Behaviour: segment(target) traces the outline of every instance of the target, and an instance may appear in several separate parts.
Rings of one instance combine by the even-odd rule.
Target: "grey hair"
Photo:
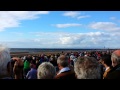
[[[120,56],[119,56],[114,53],[112,53],[111,58],[112,61],[114,57],[114,61],[118,64],[120,64]]]
[[[74,65],[74,69],[76,76],[77,74],[77,79],[101,79],[101,71],[100,66],[98,62],[95,58],[91,57],[87,57],[89,56],[85,57],[79,57],[75,63]]]
[[[44,62],[40,64],[37,70],[37,78],[40,79],[53,79],[55,77],[56,73],[55,67],[49,62]]]
[[[3,45],[0,45],[0,76],[2,76],[7,75],[8,71],[7,73],[7,65],[8,63],[11,59],[10,53],[10,49],[7,47]]]
[[[67,67],[69,64],[67,56],[63,55],[60,55],[57,60],[57,64],[59,64],[63,67]]]

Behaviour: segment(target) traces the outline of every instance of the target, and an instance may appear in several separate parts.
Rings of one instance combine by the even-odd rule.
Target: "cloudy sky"
[[[0,11],[0,44],[4,44],[11,48],[105,48],[120,48],[120,11]]]

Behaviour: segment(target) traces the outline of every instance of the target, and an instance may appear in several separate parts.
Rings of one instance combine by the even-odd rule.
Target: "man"
[[[37,79],[37,75],[36,62],[35,60],[32,60],[30,64],[31,70],[30,68],[30,72],[29,70],[26,76],[26,79]]]
[[[74,66],[74,61],[75,57],[73,53],[71,53],[70,58],[70,65]]]
[[[88,57],[78,57],[78,60],[75,62],[74,69],[77,79],[101,79],[101,68],[99,63],[94,57],[90,57],[86,56]]]
[[[55,79],[76,79],[75,76],[75,75],[74,71],[70,69],[68,61],[68,58],[64,55],[60,55],[57,60],[57,62],[59,70],[56,76],[55,75]]]
[[[120,50],[116,50],[112,53],[111,57],[112,63],[113,68],[110,70],[105,79],[120,79]]]

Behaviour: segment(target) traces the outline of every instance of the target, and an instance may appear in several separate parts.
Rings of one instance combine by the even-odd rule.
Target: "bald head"
[[[111,56],[112,64],[113,67],[118,66],[116,65],[120,64],[120,50],[115,50],[112,54]]]
[[[120,56],[120,50],[115,50],[113,53],[118,56]]]

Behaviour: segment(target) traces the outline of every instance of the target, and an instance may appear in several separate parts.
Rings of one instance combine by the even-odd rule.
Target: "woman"
[[[14,79],[24,79],[23,76],[23,66],[24,68],[23,61],[19,58],[16,57],[11,59],[15,60],[15,63],[13,69],[14,75]]]
[[[111,70],[112,66],[111,55],[104,55],[106,56],[102,56],[100,62],[101,60],[101,64],[105,67],[105,70],[103,74],[103,79],[105,79],[109,71]]]

